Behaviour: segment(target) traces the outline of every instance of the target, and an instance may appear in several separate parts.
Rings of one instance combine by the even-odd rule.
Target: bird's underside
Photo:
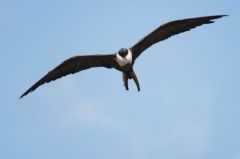
[[[198,26],[205,24],[209,24],[214,22],[213,20],[220,18],[227,15],[218,15],[214,16],[210,16],[193,18],[173,21],[160,26],[152,32],[138,42],[130,48],[126,49],[120,49],[117,53],[105,55],[98,55],[76,56],[71,58],[63,62],[51,71],[49,72],[32,86],[24,93],[19,97],[21,98],[36,89],[41,85],[45,84],[60,78],[67,75],[77,73],[77,72],[96,67],[104,67],[109,69],[114,68],[117,70],[122,72],[123,76],[124,85],[127,91],[128,89],[128,79],[133,79],[137,87],[138,91],[140,91],[140,86],[136,75],[133,69],[134,62],[141,53],[154,44],[155,44],[172,36],[183,32],[188,31]]]

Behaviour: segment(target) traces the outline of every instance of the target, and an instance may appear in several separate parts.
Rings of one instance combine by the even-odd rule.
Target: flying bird
[[[129,48],[121,48],[118,52],[111,54],[104,55],[104,54],[80,56],[75,56],[68,59],[49,72],[43,77],[33,85],[24,93],[19,97],[21,98],[25,96],[29,93],[33,91],[43,84],[48,83],[55,80],[67,75],[76,73],[83,70],[89,69],[95,67],[104,67],[109,69],[114,68],[122,73],[123,81],[126,90],[129,90],[128,85],[128,80],[133,79],[136,85],[138,91],[140,91],[140,85],[135,72],[134,71],[133,67],[136,60],[141,54],[143,52],[148,48],[153,45],[174,35],[188,31],[196,27],[206,24],[214,23],[214,20],[223,17],[227,15],[215,15],[213,16],[209,16],[193,18],[178,20],[169,22],[160,26],[149,34],[143,38],[131,47]]]

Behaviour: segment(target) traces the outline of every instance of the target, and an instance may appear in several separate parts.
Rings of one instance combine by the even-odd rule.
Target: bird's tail
[[[128,76],[124,73],[122,73],[122,74],[124,85],[127,91],[128,89],[129,91],[128,84]]]
[[[140,91],[140,86],[136,75],[134,71],[132,69],[131,75],[137,87],[138,91]]]

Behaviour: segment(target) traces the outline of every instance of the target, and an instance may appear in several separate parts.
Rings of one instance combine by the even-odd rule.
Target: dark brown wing
[[[145,37],[137,43],[131,48],[130,48],[133,54],[133,58],[134,60],[145,50],[152,45],[158,42],[166,39],[172,36],[183,32],[188,31],[198,26],[200,26],[204,24],[209,24],[215,22],[211,20],[220,18],[227,15],[215,15],[217,16],[212,16],[200,17],[188,19],[179,20],[170,22],[163,25],[162,25]]]
[[[69,59],[63,62],[58,66],[48,73],[31,87],[24,93],[19,97],[21,98],[29,93],[33,91],[41,85],[55,80],[69,74],[73,74],[80,71],[88,69],[94,67],[100,67],[113,68],[117,67],[117,65],[115,61],[115,55],[111,54],[112,55],[102,55],[82,56],[76,56]]]

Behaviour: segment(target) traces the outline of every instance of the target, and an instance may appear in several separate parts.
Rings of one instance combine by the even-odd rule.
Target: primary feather
[[[188,31],[198,26],[200,26],[204,24],[209,24],[215,22],[212,20],[220,18],[227,15],[217,15],[215,16],[209,16],[193,18],[180,20],[172,21],[160,26],[155,30],[142,39],[133,46],[132,45],[131,50],[133,54],[133,58],[134,60],[145,50],[154,44],[158,43],[158,42],[166,39],[174,35]]]

